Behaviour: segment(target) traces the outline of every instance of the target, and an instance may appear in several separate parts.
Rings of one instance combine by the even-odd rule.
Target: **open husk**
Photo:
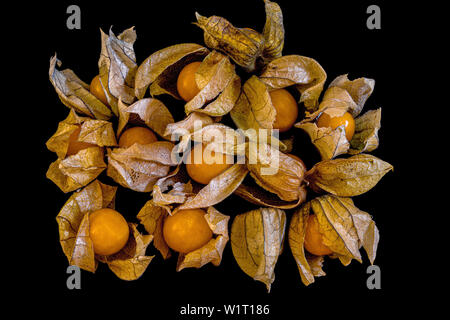
[[[95,179],[106,167],[104,160],[104,147],[109,146],[114,146],[117,144],[111,122],[103,120],[97,120],[86,117],[78,116],[72,108],[67,118],[59,123],[57,131],[53,135],[47,142],[46,145],[49,150],[57,154],[58,159],[50,165],[46,175],[51,180],[65,193],[75,190],[86,185]],[[93,144],[93,146],[80,151],[74,155],[67,156],[67,152],[69,145],[69,139],[73,132],[81,127],[78,139],[80,141]]]
[[[317,110],[306,115],[305,119],[296,124],[295,126],[304,130],[310,137],[312,142],[320,153],[323,160],[336,158],[339,155],[347,153],[351,154],[355,154],[372,151],[377,148],[379,143],[378,136],[378,131],[381,126],[381,108],[366,112],[366,114],[359,116],[364,106],[364,104],[372,92],[375,84],[374,80],[366,78],[360,78],[352,81],[348,80],[347,75],[342,75],[333,80],[329,87],[325,92],[321,102]],[[324,112],[330,116],[342,116],[345,112],[349,112],[355,119],[355,132],[351,141],[347,140],[343,125],[334,129],[324,127],[320,128],[316,125],[316,121]]]
[[[185,268],[200,268],[210,262],[216,266],[220,265],[222,259],[223,251],[229,239],[228,232],[228,226],[229,216],[225,215],[221,213],[213,207],[208,207],[206,211],[205,218],[213,233],[213,238],[206,244],[202,247],[186,254],[179,253],[176,270],[180,271]],[[164,240],[162,230],[165,217],[170,214],[166,207],[156,205],[153,200],[149,200],[140,211],[137,217],[148,233],[154,236],[154,244],[165,260],[171,256],[171,251]]]
[[[184,43],[171,46],[160,50],[154,53],[144,60],[138,68],[136,73],[135,84],[135,96],[139,99],[143,98],[148,87],[151,85],[150,92],[152,96],[165,93],[169,94],[178,99],[181,99],[177,91],[176,84],[178,75],[184,66],[195,61],[202,61],[209,53],[208,49],[200,45],[192,43]]]
[[[282,56],[282,52],[284,45],[285,32],[283,22],[283,16],[282,11],[280,7],[277,3],[268,0],[264,0],[265,4],[266,20],[264,27],[263,34],[265,41],[262,56],[265,61],[270,61],[274,59]]]
[[[113,114],[110,108],[107,106],[96,97],[90,93],[88,84],[79,79],[73,71],[69,69],[65,69],[61,71],[57,69],[62,64],[55,54],[50,60],[49,74],[49,78],[59,97],[62,103],[68,107],[77,111],[77,112],[95,119],[106,120],[110,119]]]
[[[76,265],[83,269],[91,272],[95,272],[99,262],[107,263],[110,269],[120,278],[126,280],[134,280],[140,277],[148,266],[153,257],[144,255],[146,248],[152,239],[152,236],[146,235],[141,235],[137,230],[135,224],[129,223],[130,231],[130,237],[124,248],[116,254],[109,256],[101,256],[95,255],[92,242],[89,236],[89,214],[102,208],[110,208],[114,210],[116,187],[103,184],[96,180],[81,190],[72,194],[63,207],[56,218],[59,226],[60,243],[70,265]]]
[[[324,260],[323,256],[315,256],[306,251],[304,247],[304,241],[308,218],[310,214],[314,214],[317,219],[323,244],[330,248],[332,252],[331,258],[339,258],[344,266],[348,265],[353,258],[362,263],[361,255],[359,249],[364,248],[371,264],[373,264],[375,259],[379,238],[379,232],[371,216],[367,213],[358,209],[353,203],[352,198],[339,197],[332,195],[326,195],[316,198],[307,203],[294,213],[289,228],[289,244],[299,270],[302,281],[306,286],[314,282],[314,277],[324,276],[325,272],[321,269]]]
[[[284,211],[280,209],[268,208],[260,208],[235,216],[231,230],[231,241],[232,251],[236,261],[240,267],[244,272],[255,280],[263,282],[266,286],[270,293],[271,285],[275,279],[274,269],[279,256],[282,250],[284,239],[286,223],[286,215]]]
[[[118,103],[119,113],[119,119],[117,131],[117,137],[119,137],[127,125],[139,124],[143,123],[164,139],[170,139],[165,135],[168,124],[169,125],[175,122],[170,112],[164,104],[160,100],[151,98],[145,98],[137,101],[131,105],[127,106],[120,99]]]

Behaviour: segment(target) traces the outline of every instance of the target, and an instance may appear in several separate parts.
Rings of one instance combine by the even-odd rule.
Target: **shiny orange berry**
[[[183,100],[188,101],[192,100],[200,91],[197,85],[195,78],[195,74],[197,70],[201,63],[202,62],[192,62],[184,67],[178,76],[177,83],[177,89],[178,93]]]
[[[328,114],[324,112],[319,117],[316,123],[318,127],[328,127],[334,129],[340,126],[344,125],[345,132],[347,140],[350,141],[354,135],[355,127],[355,121],[351,114],[347,111],[343,116],[332,117]]]
[[[313,254],[318,256],[327,255],[331,254],[332,252],[328,247],[323,244],[322,240],[322,236],[319,231],[319,225],[316,216],[312,214],[308,217],[305,235],[304,242],[304,246],[307,251]]]
[[[277,89],[269,92],[271,99],[273,105],[276,110],[276,115],[275,120],[273,124],[273,129],[279,129],[280,132],[284,132],[290,129],[294,124],[298,116],[298,105],[293,96],[285,89]]]
[[[143,145],[152,143],[157,141],[157,137],[150,129],[143,127],[131,127],[123,132],[121,135],[118,143],[120,148],[127,148],[131,146],[136,143]]]
[[[90,84],[90,92],[106,105],[109,106],[107,98],[104,91],[100,80],[99,75],[96,75],[92,80]]]
[[[205,218],[205,211],[201,209],[189,209],[185,210],[180,210],[173,215],[165,217],[163,228],[163,237],[168,246],[175,251],[182,253],[188,253],[200,248],[210,241],[213,234]]]

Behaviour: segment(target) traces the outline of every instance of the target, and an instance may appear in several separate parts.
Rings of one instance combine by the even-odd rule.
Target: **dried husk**
[[[316,198],[307,203],[294,213],[289,228],[289,244],[299,270],[302,281],[306,286],[314,282],[314,277],[326,275],[322,269],[323,257],[317,257],[305,251],[304,246],[305,231],[307,226],[307,220],[310,214],[315,214],[319,227],[323,243],[333,251],[332,258],[339,258],[344,266],[348,265],[353,258],[362,263],[361,255],[359,249],[364,248],[371,263],[374,264],[379,237],[379,232],[371,216],[367,213],[355,207],[351,198],[338,197],[333,195],[326,195]]]
[[[318,105],[318,101],[327,77],[326,73],[319,63],[314,59],[307,57],[295,55],[287,55],[275,59],[266,65],[265,68],[259,77],[261,81],[265,83],[268,86],[269,90],[284,88],[291,86],[295,86],[297,90],[301,93],[300,102],[303,102],[308,111],[313,111],[317,109]]]
[[[364,152],[370,152],[374,150],[378,147],[379,143],[378,132],[381,126],[381,108],[374,110],[370,110],[355,119],[355,132],[351,140],[350,144],[350,148],[348,151],[349,154],[356,154]]]
[[[115,201],[115,195],[117,187],[107,185],[100,183],[97,179],[79,191],[73,193],[61,209],[56,218],[59,228],[59,236],[62,249],[67,258],[70,265],[77,265],[83,269],[94,273],[97,267],[97,263],[89,236],[89,213],[104,208],[110,208],[114,209]]]
[[[205,126],[212,124],[214,121],[210,116],[197,112],[192,112],[187,117],[180,121],[167,125],[164,135],[170,138],[171,141],[179,141],[180,137],[189,135],[195,131],[199,130]]]
[[[146,201],[146,203],[139,212],[137,216],[138,219],[148,233],[153,236],[153,244],[160,253],[165,260],[171,256],[171,251],[170,249],[164,240],[163,235],[163,226],[164,218],[169,214],[166,207],[162,206],[156,205],[153,200]]]
[[[225,246],[229,240],[228,229],[228,222],[230,217],[221,213],[213,207],[208,207],[205,217],[206,220],[213,233],[213,238],[206,244],[202,247],[186,254],[179,254],[177,264],[176,270],[180,271],[185,268],[200,268],[210,262],[215,266],[219,266],[221,262]]]
[[[117,148],[112,150],[108,150],[108,162],[107,175],[114,179],[118,183],[124,187],[140,192],[150,192],[158,179],[167,175],[170,171],[170,167],[177,164],[172,161],[172,154],[173,144],[165,141],[158,141],[153,143],[145,145],[135,144],[128,148]]]
[[[344,159],[325,160],[318,163],[310,170],[306,173],[305,180],[309,182],[309,186],[316,191],[324,191],[338,196],[349,197],[356,196],[366,192],[373,188],[386,173],[393,170],[393,166],[386,162],[374,156],[367,154],[360,154]]]
[[[179,254],[176,270],[180,271],[185,268],[192,267],[199,268],[210,262],[217,266],[220,264],[225,246],[228,241],[228,224],[229,216],[222,214],[213,207],[208,207],[205,218],[213,233],[213,238],[206,244],[202,247],[187,254]],[[171,251],[165,241],[162,233],[164,220],[170,213],[166,206],[155,205],[153,199],[148,201],[140,211],[137,217],[148,233],[154,236],[154,244],[165,260],[171,256]]]
[[[263,59],[268,62],[274,59],[282,56],[282,52],[284,45],[285,32],[283,22],[283,15],[280,6],[276,3],[268,0],[264,0],[265,4],[266,20],[263,32],[264,40],[265,38],[264,48],[262,54]]]
[[[104,152],[103,147],[117,145],[111,122],[103,120],[96,120],[86,117],[79,117],[72,108],[67,118],[59,123],[56,133],[47,141],[46,145],[49,150],[54,152],[58,155],[58,159],[49,166],[46,176],[58,186],[65,193],[75,190],[86,185],[95,179],[106,167],[104,160]],[[79,137],[79,141],[90,143],[95,146],[79,151],[76,155],[66,156],[69,145],[69,139],[72,133],[81,126]]]
[[[78,78],[72,70],[68,69],[60,71],[55,66],[61,67],[61,61],[57,59],[56,53],[50,60],[49,74],[49,78],[59,97],[62,103],[68,107],[75,110],[80,113],[96,119],[107,120],[111,118],[113,114],[110,108],[89,92],[89,85]]]
[[[271,286],[275,279],[274,269],[278,258],[282,250],[284,240],[286,221],[286,215],[283,210],[271,208],[260,208],[236,216],[233,222],[231,230],[231,241],[232,251],[236,261],[240,267],[244,272],[255,280],[263,282],[266,286],[269,293]]]
[[[136,39],[136,34],[134,27],[124,30],[117,38],[110,28],[108,36],[101,29],[101,52],[98,64],[100,81],[104,90],[108,103],[116,116],[118,116],[118,99],[127,104],[131,104],[135,100],[134,87],[137,68],[136,58],[133,46]]]
[[[222,201],[232,194],[240,185],[248,173],[247,167],[243,164],[236,163],[232,166],[214,178],[196,194],[190,197],[183,203],[177,207],[174,213],[179,210],[186,209],[203,208],[210,207]]]
[[[249,202],[255,204],[259,206],[269,207],[283,209],[290,209],[294,208],[298,206],[306,200],[307,190],[305,185],[300,186],[299,191],[299,196],[297,200],[288,202],[288,201],[281,200],[278,196],[273,193],[265,191],[265,189],[254,186],[248,185],[240,184],[233,194],[235,194]]]
[[[137,279],[141,277],[154,257],[155,256],[146,256],[146,249],[153,239],[153,235],[142,235],[137,229],[137,224],[132,223],[128,223],[130,230],[130,237],[124,248],[116,254],[109,256],[97,256],[98,260],[107,264],[110,269],[118,278],[129,281]]]
[[[339,155],[347,153],[354,154],[371,151],[377,148],[379,143],[378,138],[378,131],[381,125],[381,109],[374,111],[369,111],[365,116],[357,117],[361,112],[367,99],[373,90],[374,84],[373,79],[361,78],[352,81],[348,80],[347,75],[343,75],[336,78],[330,85],[324,94],[323,98],[317,110],[306,115],[305,119],[295,125],[307,132],[310,137],[312,142],[318,150],[323,160],[332,159]],[[319,128],[315,123],[319,116],[325,113],[331,116],[341,116],[346,112],[350,112],[355,119],[355,133],[351,141],[347,140],[343,126],[334,129],[328,128]]]
[[[159,206],[166,206],[167,210],[171,215],[172,204],[180,204],[185,202],[190,196],[194,196],[193,190],[193,186],[189,180],[187,173],[184,166],[180,165],[175,168],[175,170],[165,177],[158,180],[153,187],[152,196],[153,203]]]
[[[301,187],[305,173],[305,169],[299,161],[266,144],[258,144],[250,143],[246,163],[251,175],[257,184],[266,190],[271,192],[277,194],[280,199],[288,202],[297,201],[303,197],[303,191]]]
[[[255,70],[256,66],[256,59],[261,56],[264,46],[265,40],[263,35],[251,29],[245,28],[235,28],[229,21],[222,17],[216,16],[212,16],[208,18],[196,13],[197,23],[193,23],[204,30],[204,40],[206,45],[210,48],[221,51],[227,54],[235,63],[239,65],[249,72]]]
[[[184,43],[171,46],[160,50],[154,53],[144,60],[137,70],[135,81],[135,94],[138,99],[142,99],[148,87],[152,84],[150,91],[152,96],[159,94],[167,93],[178,99],[181,99],[178,94],[176,86],[176,82],[178,75],[184,66],[192,62],[203,60],[209,53],[208,49],[200,45],[192,43]]]
[[[119,113],[119,121],[117,131],[117,136],[118,138],[128,124],[139,123],[143,123],[163,138],[168,140],[170,138],[165,135],[167,126],[175,122],[170,112],[164,104],[160,100],[151,98],[143,98],[128,106],[122,103],[120,99],[118,103]]]
[[[257,130],[260,129],[271,129],[275,120],[276,115],[276,111],[271,101],[268,88],[262,80],[256,76],[253,76],[244,83],[238,100],[230,113],[232,119],[238,128],[242,130],[253,129]]]
[[[116,146],[117,143],[112,125],[112,123],[104,120],[95,120],[90,118],[77,115],[75,111],[71,109],[66,119],[60,122],[59,122],[57,131],[49,139],[46,143],[47,148],[58,155],[58,158],[65,158],[66,156],[69,145],[69,139],[72,133],[81,125],[81,128],[78,139],[79,141],[94,144],[100,147],[109,146]]]
[[[238,82],[230,82],[237,77],[234,66],[230,61],[228,57],[216,51],[212,51],[201,63],[196,73],[196,82],[200,90],[198,94],[185,104],[185,112],[187,114],[200,109],[206,104],[214,99],[215,105],[210,106],[206,112],[207,114],[215,111],[216,115],[219,116],[226,114],[232,109],[239,95],[240,89],[240,78]],[[226,97],[221,97],[227,87],[229,87],[226,93]]]

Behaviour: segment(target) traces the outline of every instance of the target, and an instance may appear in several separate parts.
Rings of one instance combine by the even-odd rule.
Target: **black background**
[[[32,287],[36,297],[43,295],[48,299],[79,308],[89,305],[96,309],[101,298],[100,311],[113,310],[125,310],[130,313],[143,311],[150,316],[154,313],[165,314],[167,319],[184,319],[179,315],[180,307],[189,304],[218,307],[224,304],[269,304],[273,320],[280,315],[301,315],[305,313],[338,313],[342,315],[361,307],[373,313],[383,313],[383,306],[396,303],[397,294],[405,294],[404,262],[403,237],[404,226],[398,218],[404,208],[398,202],[400,186],[408,174],[400,159],[407,149],[399,125],[405,119],[399,110],[399,86],[395,78],[406,67],[402,48],[412,36],[410,31],[404,29],[401,20],[405,13],[381,1],[329,2],[278,1],[283,11],[286,34],[283,55],[296,54],[315,58],[328,74],[326,85],[338,75],[348,73],[350,79],[365,77],[376,79],[375,91],[367,102],[365,110],[382,107],[382,126],[379,134],[381,145],[372,154],[394,165],[395,171],[387,174],[376,187],[365,194],[354,198],[355,205],[373,216],[380,231],[380,241],[375,262],[381,269],[381,290],[369,290],[366,286],[368,260],[364,252],[362,265],[355,261],[345,268],[338,261],[326,259],[323,270],[328,274],[306,288],[302,283],[296,265],[287,244],[277,263],[275,281],[269,294],[263,284],[255,281],[242,272],[234,260],[230,244],[226,247],[221,265],[217,268],[209,264],[200,269],[186,269],[176,273],[176,255],[165,262],[152,246],[147,253],[156,256],[140,279],[130,282],[120,280],[104,265],[100,264],[96,274],[82,271],[82,290],[68,290],[66,284],[68,264],[59,243],[58,228],[55,217],[70,195],[62,193],[45,175],[49,165],[57,156],[45,148],[45,143],[68,113],[68,109],[61,103],[48,79],[48,61],[56,52],[64,67],[72,69],[87,83],[98,73],[97,63],[100,51],[100,28],[107,33],[111,25],[115,35],[134,25],[138,38],[134,46],[138,64],[155,51],[177,43],[192,42],[203,44],[203,32],[194,25],[196,11],[205,16],[215,15],[224,16],[237,27],[249,27],[262,32],[265,20],[263,0],[194,1],[169,1],[123,2],[119,4],[78,1],[36,6],[33,16],[32,28],[20,33],[16,40],[22,42],[33,54],[20,62],[24,65],[32,65],[31,81],[34,90],[28,95],[29,129],[33,132],[26,159],[26,189],[30,196],[19,201],[32,205],[21,217],[32,231],[23,236],[34,246],[31,250],[23,248],[25,272],[18,277],[25,281],[24,292]],[[148,199],[147,195],[120,188],[116,197],[116,209],[124,214],[128,220],[137,222],[135,216]],[[309,167],[317,160],[317,156],[302,132],[298,130],[293,131],[298,138],[296,149]],[[66,8],[71,4],[78,4],[81,9],[81,30],[68,30],[66,26]],[[366,8],[371,4],[378,4],[381,9],[381,30],[369,30],[366,26]],[[233,199],[219,209],[232,217],[252,207],[237,199]],[[175,114],[181,104],[168,97],[160,97]],[[115,184],[102,175],[102,182]],[[269,318],[255,315],[255,319]],[[22,192],[24,183],[17,187]]]

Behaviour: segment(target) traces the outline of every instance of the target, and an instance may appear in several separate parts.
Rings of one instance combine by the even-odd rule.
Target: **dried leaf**
[[[56,218],[59,228],[59,236],[62,249],[70,264],[75,264],[88,271],[94,272],[96,268],[92,245],[88,236],[89,232],[89,224],[88,213],[104,208],[114,208],[114,200],[117,187],[105,185],[96,180],[81,190],[72,194],[60,211]]]
[[[135,144],[128,148],[117,148],[108,152],[108,163],[107,174],[118,183],[123,186],[139,192],[150,192],[158,179],[165,176],[169,173],[170,167],[177,164],[172,162],[171,157],[173,146],[172,142],[159,141],[146,145]]]
[[[186,115],[202,107],[206,103],[216,98],[224,90],[235,75],[234,66],[230,61],[229,58],[216,51],[212,51],[204,60],[200,65],[196,75],[196,81],[202,82],[202,81],[207,83],[200,85],[204,85],[196,96],[186,103],[185,108]],[[206,67],[201,68],[204,63]]]
[[[153,239],[153,235],[141,235],[137,229],[137,225],[129,222],[130,236],[128,241],[123,249],[114,255],[101,257],[102,262],[107,263],[109,268],[118,277],[123,280],[131,281],[140,278],[141,276],[147,268],[154,256],[146,256],[145,253],[147,247]]]
[[[50,59],[49,78],[63,104],[70,108],[75,110],[80,113],[96,119],[107,120],[112,117],[112,113],[108,106],[104,104],[89,91],[89,85],[79,79],[72,70],[68,69],[61,71],[57,70],[55,65],[61,66],[61,61],[57,60],[56,54]]]
[[[164,259],[170,258],[171,254],[170,250],[163,238],[163,226],[164,218],[169,214],[165,207],[159,206],[154,203],[153,200],[149,200],[138,213],[137,217],[148,233],[153,236],[153,241],[155,248],[159,250]]]
[[[182,68],[189,63],[196,61],[200,61],[209,53],[208,49],[197,44],[189,43],[182,43],[159,50],[148,57],[139,67],[136,73],[135,86],[135,94],[138,99],[142,99],[149,85],[154,83],[153,95],[158,92],[157,87],[160,93],[166,92],[181,100],[178,94],[176,87],[176,80]]]
[[[308,172],[305,178],[313,189],[318,190],[322,190],[335,195],[340,196],[347,197],[359,195],[366,192],[376,185],[381,178],[388,172],[393,169],[392,165],[377,158],[371,155],[365,154],[359,154],[346,159],[325,160],[318,163]]]
[[[130,117],[133,113],[150,128],[159,135],[165,139],[169,138],[164,135],[168,125],[174,123],[174,120],[170,112],[164,104],[160,100],[151,98],[146,98],[137,101],[128,107],[119,101],[119,124],[117,134],[119,137],[126,124],[130,121]]]
[[[317,109],[319,97],[322,91],[327,76],[325,71],[317,61],[311,58],[295,55],[287,55],[273,60],[268,64],[266,66],[260,77],[261,81],[265,83],[269,88],[271,90],[283,88],[295,85],[301,94],[300,102],[303,102],[307,110],[311,111]]]
[[[355,119],[355,132],[352,139],[350,143],[351,144],[349,152],[351,154],[356,154],[364,152],[369,152],[374,150],[378,147],[379,143],[378,132],[381,126],[381,108],[375,110],[371,110],[362,115]]]
[[[266,144],[256,144],[250,143],[250,151],[247,157],[247,166],[250,171],[250,175],[254,178],[256,183],[268,191],[277,194],[280,199],[290,202],[299,200],[302,196],[303,192],[300,188],[303,180],[305,168],[299,161]]]
[[[95,179],[107,166],[104,160],[104,152],[102,148],[98,147],[92,147],[80,151],[76,154],[68,157],[64,159],[60,158],[51,164],[46,174],[47,178],[54,182],[64,193],[70,192],[86,185]]]
[[[204,17],[197,13],[196,14],[197,21],[196,25],[203,29],[204,33],[204,40],[206,45],[211,48],[225,53],[239,65],[250,72],[254,70],[256,66],[256,59],[261,55],[264,45],[264,36],[253,30],[246,28],[242,29],[234,27],[230,22],[223,18],[218,16]]]
[[[210,262],[216,266],[220,265],[222,259],[223,251],[229,239],[228,232],[228,222],[230,217],[221,213],[213,207],[209,207],[204,217],[212,231],[214,236],[209,242],[202,247],[186,254],[179,254],[176,270],[181,271],[182,269],[191,267],[200,268],[204,265]]]
[[[299,190],[299,195],[298,200],[289,202],[281,200],[278,196],[270,192],[266,192],[264,189],[252,186],[242,184],[233,192],[240,197],[254,204],[261,206],[283,209],[291,209],[296,207],[302,203],[306,200],[307,191],[306,186],[302,185]]]
[[[230,114],[237,127],[242,130],[253,129],[257,130],[261,128],[267,129],[271,129],[276,116],[276,111],[272,104],[268,90],[265,84],[258,77],[253,76],[244,83],[240,96],[234,107],[231,111]]]
[[[268,0],[264,0],[265,4],[266,20],[263,32],[264,37],[265,41],[262,56],[266,61],[270,61],[274,59],[282,56],[282,51],[284,46],[284,42],[285,32],[283,22],[283,15],[280,6],[276,3]]]
[[[184,209],[204,208],[212,206],[222,201],[235,191],[244,179],[248,172],[246,165],[237,163],[213,179],[194,196],[189,198],[182,204],[176,208],[176,211]]]
[[[133,27],[126,30],[117,37],[114,34],[110,28],[108,36],[101,29],[101,53],[98,63],[100,80],[105,92],[109,104],[116,117],[118,114],[118,107],[117,105],[119,97],[124,103],[131,104],[135,99],[134,91],[135,77],[137,69],[136,59],[133,46],[136,39],[136,33]]]
[[[244,272],[255,280],[265,283],[269,292],[275,277],[274,271],[277,260],[281,252],[285,233],[286,217],[285,212],[279,209],[267,208],[261,208],[236,216],[233,222],[231,232],[231,239],[232,251],[237,263]]]

